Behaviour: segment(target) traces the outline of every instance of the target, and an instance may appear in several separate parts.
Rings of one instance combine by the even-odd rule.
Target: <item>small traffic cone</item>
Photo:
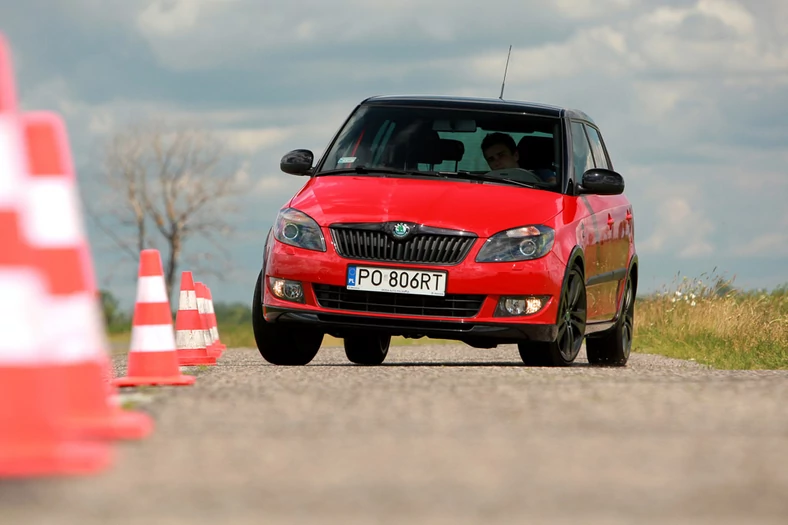
[[[221,343],[217,320],[215,312],[210,288],[206,284],[207,305],[207,309],[209,317],[211,332],[213,336],[214,344],[221,355],[226,349],[226,346],[222,343]]]
[[[145,385],[191,385],[195,383],[196,377],[181,374],[179,366],[171,313],[159,251],[154,249],[141,250],[138,277],[137,296],[133,318],[130,351],[128,355],[127,376],[114,379],[114,385],[122,387]]]
[[[207,295],[206,286],[201,282],[195,282],[195,286],[198,310],[200,314],[201,321],[207,335],[207,348],[209,355],[213,356],[217,359],[221,357],[221,352],[215,344],[210,327],[209,317],[207,309]]]
[[[40,259],[28,243],[26,234],[31,228],[31,219],[24,208],[27,197],[27,167],[18,110],[10,51],[4,36],[0,33],[0,247],[0,371],[0,478],[57,475],[85,475],[102,471],[110,466],[115,455],[107,443],[78,441],[67,438],[61,426],[64,413],[61,397],[64,391],[63,376],[50,347],[48,326],[53,320],[47,315],[49,309],[45,277],[35,262]]]
[[[179,308],[176,315],[175,336],[179,364],[183,366],[198,365],[216,365],[216,357],[208,354],[207,347],[209,341],[207,332],[203,327],[197,304],[197,300],[192,272],[188,271],[182,272],[179,300]]]
[[[41,112],[27,115],[24,120],[29,172],[29,200],[27,204],[31,219],[30,240],[37,253],[48,282],[51,308],[48,317],[47,329],[51,331],[53,351],[62,367],[64,386],[63,401],[66,405],[65,425],[78,436],[112,439],[141,439],[150,434],[153,427],[152,419],[145,413],[124,410],[115,403],[115,392],[110,382],[112,370],[107,350],[106,332],[95,292],[94,276],[83,224],[66,130],[61,119],[55,114]]]

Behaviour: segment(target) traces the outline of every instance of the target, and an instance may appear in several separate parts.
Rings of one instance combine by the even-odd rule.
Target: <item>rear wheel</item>
[[[517,344],[522,361],[528,366],[567,366],[573,363],[577,356],[582,345],[585,333],[587,314],[587,303],[585,283],[582,272],[577,266],[573,266],[568,275],[560,297],[557,321],[558,330],[556,340],[547,342],[537,341],[531,341]]]
[[[589,363],[602,365],[623,366],[627,364],[631,351],[634,322],[634,291],[631,277],[628,273],[625,286],[621,316],[613,329],[602,334],[588,335],[586,342],[586,350]]]
[[[312,328],[297,324],[281,324],[269,323],[263,318],[262,299],[262,280],[263,272],[261,271],[255,288],[252,309],[252,321],[255,340],[259,351],[263,358],[271,364],[280,365],[306,365],[315,357],[319,350],[325,334]]]
[[[344,337],[344,347],[347,358],[353,363],[363,365],[379,365],[385,360],[390,346],[391,336],[387,335],[362,332]]]

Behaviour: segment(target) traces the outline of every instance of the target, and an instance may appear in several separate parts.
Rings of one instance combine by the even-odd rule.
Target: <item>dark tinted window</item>
[[[507,135],[515,149],[509,158],[515,165],[505,167],[507,177],[531,182],[534,174],[550,189],[558,190],[558,185],[551,181],[561,170],[561,122],[559,118],[539,116],[441,108],[420,108],[385,106],[368,106],[359,108],[340,132],[335,143],[331,145],[318,172],[361,166],[369,168],[381,167],[430,172],[439,171],[466,171],[486,173],[492,169],[481,147],[488,134],[499,133]],[[534,172],[530,176],[522,170]]]
[[[579,183],[582,179],[583,173],[587,170],[595,167],[591,150],[582,123],[573,121],[571,124],[571,129],[573,149],[573,157],[575,181]]]

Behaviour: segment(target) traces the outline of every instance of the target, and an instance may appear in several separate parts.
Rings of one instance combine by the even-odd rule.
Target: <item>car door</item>
[[[586,212],[581,215],[579,222],[578,242],[584,250],[585,260],[585,269],[587,304],[587,320],[592,321],[600,319],[606,309],[601,304],[599,277],[601,272],[600,263],[600,239],[601,227],[589,195],[579,195],[578,200],[578,209]],[[570,120],[569,124],[572,144],[572,154],[573,174],[575,186],[580,184],[585,171],[594,167],[594,160],[589,141],[581,121]]]
[[[599,252],[597,281],[601,312],[598,313],[605,318],[612,318],[616,312],[618,296],[627,271],[629,251],[629,222],[631,218],[631,207],[625,195],[588,195],[588,200],[594,210],[599,228]],[[594,159],[594,165],[598,168],[613,169],[599,129],[586,121],[583,125],[586,132]]]

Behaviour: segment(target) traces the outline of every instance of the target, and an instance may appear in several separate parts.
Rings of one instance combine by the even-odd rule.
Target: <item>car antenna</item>
[[[503,100],[504,89],[505,85],[506,75],[507,74],[510,55],[511,53],[512,45],[510,45],[509,48],[504,75],[500,94],[499,99]]]

